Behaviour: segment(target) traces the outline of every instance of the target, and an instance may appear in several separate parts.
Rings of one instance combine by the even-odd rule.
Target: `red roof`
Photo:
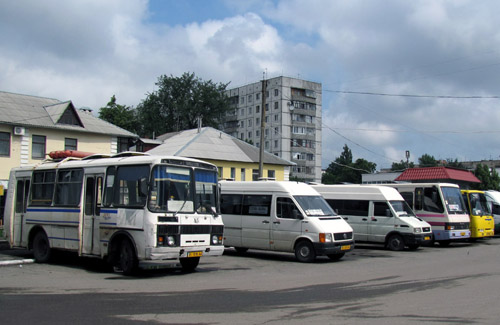
[[[444,180],[448,179],[453,180],[463,181],[475,183],[482,183],[474,174],[470,172],[465,170],[442,167],[427,167],[425,168],[411,168],[406,170],[399,176],[394,180],[399,181],[432,180]]]

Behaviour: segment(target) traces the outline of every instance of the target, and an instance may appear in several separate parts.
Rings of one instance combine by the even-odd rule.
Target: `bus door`
[[[13,246],[22,246],[22,242],[27,240],[27,238],[23,238],[23,227],[25,227],[25,222],[26,212],[29,195],[30,179],[28,178],[18,178],[16,185],[15,210],[14,215],[14,219],[12,223],[13,231],[13,237],[11,240]]]
[[[369,230],[368,241],[383,243],[385,240],[386,235],[394,229],[395,219],[387,202],[372,202],[372,206],[371,213],[369,217]]]
[[[244,195],[242,210],[242,246],[244,247],[269,250],[271,248],[270,243],[271,221],[271,203],[272,195]]]
[[[81,236],[82,240],[81,247],[81,254],[100,255],[100,211],[102,204],[103,174],[88,174],[85,179],[85,203],[82,223],[81,228],[82,233]]]
[[[276,214],[272,221],[272,231],[271,238],[273,245],[272,249],[279,250],[287,250],[293,249],[293,244],[295,240],[302,232],[302,221],[303,217],[301,212],[291,198],[285,197],[278,197],[276,200]]]

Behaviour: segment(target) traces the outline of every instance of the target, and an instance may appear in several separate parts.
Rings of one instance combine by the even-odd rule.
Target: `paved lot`
[[[308,323],[339,324],[415,324],[419,323],[440,324],[464,323],[471,324],[497,324],[500,317],[500,237],[473,243],[460,243],[447,248],[425,247],[416,251],[391,252],[377,247],[361,245],[339,262],[332,262],[325,258],[311,264],[303,264],[295,261],[293,255],[250,251],[244,256],[239,256],[231,248],[221,257],[204,259],[194,273],[183,273],[178,270],[148,270],[135,277],[127,277],[109,272],[101,263],[64,254],[53,264],[26,264],[0,267],[0,302],[3,324],[18,324],[36,320],[40,323],[95,323],[118,324],[142,321],[163,324],[300,324]],[[0,259],[30,259],[26,252],[1,250]]]

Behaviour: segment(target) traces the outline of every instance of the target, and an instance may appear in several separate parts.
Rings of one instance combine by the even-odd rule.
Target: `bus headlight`
[[[332,242],[332,234],[330,233],[320,233],[319,236],[319,242],[322,243]]]
[[[221,244],[222,240],[222,236],[214,235],[212,235],[212,245],[216,245]]]
[[[175,246],[176,244],[175,237],[173,236],[168,236],[167,239],[167,245],[170,246]]]
[[[422,228],[414,228],[414,233],[421,233],[422,232]]]

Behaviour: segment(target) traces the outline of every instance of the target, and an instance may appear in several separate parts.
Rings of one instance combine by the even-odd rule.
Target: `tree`
[[[353,157],[351,151],[347,145],[344,145],[342,154],[334,160],[328,167],[322,177],[322,183],[325,184],[354,183],[361,183],[363,173],[370,173],[374,172],[376,168],[376,164],[361,158],[357,159],[354,163],[352,161]]]
[[[424,154],[418,159],[419,161],[419,167],[434,167],[438,166],[438,162],[434,157],[434,156],[428,154]]]
[[[140,131],[140,126],[137,122],[136,111],[130,107],[125,106],[117,104],[115,95],[113,95],[110,100],[105,107],[101,107],[99,113],[99,118],[115,125],[136,134]]]
[[[228,84],[216,84],[210,80],[204,81],[197,77],[192,73],[185,73],[180,77],[169,76],[164,75],[160,76],[155,84],[159,89],[149,94],[137,107],[139,119],[143,127],[143,136],[159,135],[164,133],[189,129],[197,127],[199,117],[203,126],[207,126],[218,127],[226,112],[230,109],[228,97],[224,94]]]
[[[480,184],[472,184],[471,188],[479,190],[500,190],[500,177],[494,168],[490,171],[487,165],[480,164],[476,166],[474,173],[475,175],[481,182]]]
[[[402,160],[398,163],[399,162],[393,162],[391,168],[392,171],[402,171],[408,168],[414,168],[415,166],[416,165],[412,162],[407,163],[407,162]]]
[[[462,163],[458,161],[458,159],[453,160],[450,158],[448,158],[447,161],[446,165],[447,167],[460,168],[465,169]]]

